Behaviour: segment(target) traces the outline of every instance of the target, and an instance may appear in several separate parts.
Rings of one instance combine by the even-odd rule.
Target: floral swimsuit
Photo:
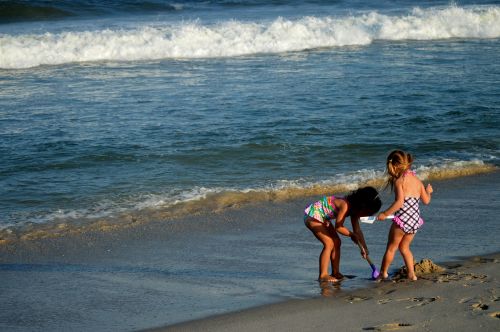
[[[338,212],[335,207],[333,203],[336,197],[332,196],[325,196],[320,200],[316,202],[309,205],[305,210],[304,223],[308,217],[311,217],[318,221],[324,223],[328,228],[331,220],[336,218]]]

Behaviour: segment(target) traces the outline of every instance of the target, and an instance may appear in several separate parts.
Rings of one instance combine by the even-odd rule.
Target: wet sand
[[[316,329],[359,330],[407,329],[440,331],[447,330],[475,330],[482,324],[487,331],[498,327],[497,311],[498,265],[495,261],[461,262],[462,266],[413,283],[404,282],[375,284],[368,279],[372,270],[360,257],[358,248],[348,239],[343,239],[341,268],[343,273],[352,276],[339,286],[321,285],[317,282],[317,258],[322,246],[303,225],[302,216],[304,206],[314,198],[303,198],[284,202],[266,202],[227,209],[219,213],[193,215],[186,218],[141,224],[133,228],[104,232],[90,231],[53,238],[22,240],[0,246],[0,331],[133,331],[188,322],[184,325],[176,325],[173,329],[234,330],[293,330],[300,331]],[[500,230],[496,216],[500,197],[500,171],[489,174],[433,182],[435,192],[432,203],[423,210],[426,223],[414,240],[412,248],[416,261],[427,257],[438,263],[459,260],[463,257],[500,251],[496,237]],[[374,263],[379,265],[384,251],[389,223],[362,225]],[[391,268],[392,273],[403,264],[398,253]],[[383,195],[384,204],[388,204],[392,198],[387,191]]]
[[[444,264],[441,272],[428,273],[424,270],[420,274],[419,280],[412,282],[405,279],[376,283],[370,288],[335,294],[331,297],[303,300],[295,300],[190,322],[150,331],[310,331],[327,330],[350,331],[498,331],[500,327],[500,253],[474,257],[464,261]]]

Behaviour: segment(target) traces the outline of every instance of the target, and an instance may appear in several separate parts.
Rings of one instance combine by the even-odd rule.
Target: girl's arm
[[[428,204],[430,203],[431,199],[431,195],[433,191],[431,184],[428,184],[427,187],[424,188],[424,187],[423,183],[421,186],[421,190],[420,197],[423,203],[427,205]]]
[[[402,186],[402,181],[396,181],[395,186],[395,200],[389,208],[382,212],[377,216],[378,220],[385,220],[388,215],[392,215],[393,214],[401,208],[404,202],[404,192]]]
[[[364,258],[368,255],[368,251],[366,245],[363,235],[359,226],[359,217],[355,216],[351,216],[351,220],[353,227],[353,233],[348,228],[344,226],[344,222],[348,212],[348,206],[346,202],[340,199],[336,206],[339,210],[336,221],[335,226],[336,231],[342,235],[350,237],[353,242],[357,244],[359,242],[361,243],[364,250],[365,251],[361,253]],[[357,224],[357,231],[355,228]]]
[[[338,203],[336,199],[335,206],[339,209],[336,220],[335,224],[335,228],[337,232],[344,236],[351,237],[353,233],[347,228],[344,226],[344,222],[347,215],[348,210],[348,206],[346,202],[340,199]]]
[[[360,226],[359,221],[359,216],[355,215],[351,215],[351,222],[353,230],[354,234],[355,232],[355,237],[351,237],[352,241],[356,243],[360,243],[364,250],[364,252],[362,251],[361,255],[362,255],[364,259],[369,253],[366,242],[364,238],[364,235]]]

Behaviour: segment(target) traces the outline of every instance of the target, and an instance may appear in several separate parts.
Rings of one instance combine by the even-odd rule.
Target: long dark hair
[[[345,198],[348,202],[350,207],[350,213],[355,212],[365,211],[370,215],[374,214],[380,210],[382,203],[378,192],[374,187],[369,186],[367,187],[360,188],[349,193]]]

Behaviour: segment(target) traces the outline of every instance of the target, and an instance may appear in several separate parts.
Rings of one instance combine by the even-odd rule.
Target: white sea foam
[[[101,201],[94,206],[80,209],[57,210],[47,213],[28,216],[18,216],[16,222],[0,223],[0,230],[16,225],[20,226],[30,223],[36,224],[59,223],[89,222],[97,220],[105,220],[114,218],[125,219],[119,216],[134,214],[139,215],[157,211],[164,217],[175,216],[176,210],[192,213],[200,212],[197,210],[220,210],[228,207],[257,201],[270,200],[286,200],[292,198],[338,192],[346,192],[368,184],[373,185],[381,189],[385,182],[385,175],[382,170],[362,169],[350,173],[338,174],[334,177],[312,181],[308,179],[281,180],[268,184],[242,188],[216,187],[196,187],[185,190],[171,190],[163,193],[143,194],[126,199]],[[495,167],[476,159],[467,161],[459,160],[437,160],[433,163],[416,167],[417,174],[423,181],[457,177],[492,171]],[[185,204],[191,204],[188,208]]]
[[[415,169],[417,174],[421,180],[427,180],[433,177],[437,178],[456,177],[472,174],[475,174],[479,169],[479,173],[483,169],[488,167],[489,164],[485,164],[484,161],[477,159],[467,161],[459,160],[441,160],[437,162],[433,165],[422,165]]]
[[[225,190],[222,188],[216,188],[196,187],[186,191],[173,191],[160,194],[152,194],[144,196],[137,202],[133,205],[134,210],[139,210],[155,208],[169,207],[177,204],[182,203],[204,199],[210,194],[212,194],[223,191]]]
[[[112,60],[121,61],[150,60],[172,58],[198,58],[227,57],[265,53],[277,53],[327,47],[337,47],[349,45],[367,45],[376,40],[424,40],[458,38],[500,38],[500,6],[464,7],[450,6],[445,8],[414,9],[406,15],[393,16],[372,12],[346,17],[305,17],[294,20],[279,18],[269,22],[244,22],[234,20],[208,25],[199,21],[171,24],[142,26],[134,29],[110,29],[94,31],[14,35],[0,34],[0,68],[8,69],[27,68],[42,65],[53,65],[76,62]]]

